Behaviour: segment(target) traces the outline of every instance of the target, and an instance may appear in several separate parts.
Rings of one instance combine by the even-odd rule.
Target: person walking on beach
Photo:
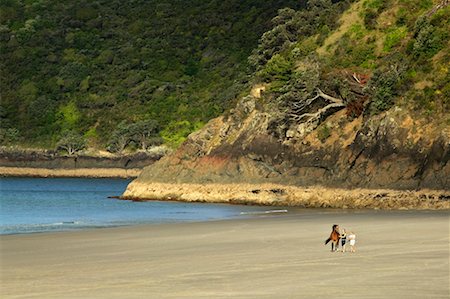
[[[342,252],[344,253],[346,248],[347,238],[347,234],[345,229],[343,228],[340,232],[340,239],[342,248]]]
[[[356,236],[353,232],[349,232],[347,236],[349,242],[350,248],[350,252],[354,253],[356,250],[355,244],[356,242]]]

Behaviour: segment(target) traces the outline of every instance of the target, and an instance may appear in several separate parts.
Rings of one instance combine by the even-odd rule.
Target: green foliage
[[[123,121],[118,125],[111,135],[107,148],[111,152],[118,152],[120,153],[124,151],[126,147],[131,146],[139,147],[140,149],[145,150],[152,146],[159,145],[162,143],[162,139],[159,135],[160,128],[158,122],[152,119],[145,119],[147,120],[142,120],[132,123],[127,123]]]
[[[145,148],[163,141],[175,147],[184,141],[191,132],[232,106],[236,99],[256,81],[270,82],[264,100],[285,105],[299,100],[314,97],[318,87],[330,94],[358,104],[355,110],[367,109],[366,113],[380,113],[395,104],[396,99],[420,80],[432,81],[434,90],[410,91],[411,98],[423,109],[445,109],[448,105],[448,69],[445,51],[450,35],[450,6],[431,12],[433,0],[363,0],[361,14],[364,24],[355,24],[338,40],[329,46],[336,51],[329,56],[315,52],[327,36],[337,28],[340,15],[354,0],[333,0],[227,1],[211,0],[175,1],[171,0],[95,1],[62,1],[50,0],[30,1],[0,0],[0,31],[1,137],[9,142],[21,142],[54,144],[61,132],[71,131],[88,138],[89,144],[106,145],[112,151],[120,152],[128,148]],[[365,75],[365,80],[371,76],[367,89],[359,91],[358,99],[352,98],[351,88],[344,84],[334,84],[332,80],[348,80],[335,75],[354,72]],[[388,29],[379,16],[389,8],[388,18],[395,18]],[[392,59],[396,53],[404,59]]]
[[[147,120],[139,121],[135,123],[129,124],[129,132],[131,141],[133,142],[143,150],[147,150],[151,146],[162,144],[162,140],[159,136],[159,126],[158,122],[152,119]]]
[[[62,86],[68,91],[72,91],[78,87],[84,78],[85,79],[89,74],[89,69],[83,64],[79,62],[70,62],[62,67],[58,75],[58,77],[62,79]]]
[[[364,13],[363,18],[364,24],[366,28],[371,29],[375,29],[375,28],[377,24],[377,19],[379,14],[377,10],[373,9],[367,9]]]
[[[435,110],[434,93],[434,89],[429,88],[431,87],[426,87],[425,89],[420,91],[416,91],[413,99],[415,104],[418,109],[425,111],[426,114],[430,114]]]
[[[122,121],[111,134],[110,139],[107,146],[107,150],[111,152],[118,153],[122,153],[126,147],[130,144],[131,140],[131,134],[129,125],[124,121]]]
[[[249,64],[253,70],[259,70],[275,55],[289,50],[292,45],[305,38],[318,34],[323,38],[331,29],[336,28],[339,16],[349,5],[351,1],[311,0],[306,2],[306,9],[296,11],[290,8],[286,8],[279,10],[278,15],[271,20],[274,26],[271,30],[264,33],[261,38],[258,46],[249,58]]]
[[[316,42],[316,38],[315,37],[312,37],[305,39],[298,43],[296,45],[292,50],[291,52],[293,60],[294,59],[300,59],[305,57],[309,55],[314,52],[318,45]]]
[[[72,101],[67,104],[60,107],[58,111],[58,123],[62,131],[66,131],[68,130],[72,131],[76,129],[79,120],[81,116],[81,114],[78,109],[74,101]]]
[[[29,103],[36,99],[36,98],[38,94],[38,88],[34,82],[27,80],[25,80],[20,87],[18,91],[18,96],[20,100],[26,103]]]
[[[410,31],[414,28],[415,23],[419,16],[423,15],[427,11],[432,8],[433,4],[433,0],[399,0],[397,5],[398,7],[396,22],[396,26],[407,26]]]
[[[50,0],[30,1],[6,0],[0,2],[0,51],[1,71],[0,78],[2,103],[7,111],[6,116],[8,122],[19,130],[30,143],[55,141],[60,131],[74,130],[83,135],[95,125],[96,133],[89,138],[98,140],[92,144],[105,144],[110,138],[116,124],[122,121],[129,123],[149,117],[157,121],[162,129],[174,122],[185,119],[192,123],[205,122],[221,113],[233,103],[234,99],[244,88],[248,56],[257,45],[262,33],[268,29],[269,20],[274,17],[278,9],[289,6],[295,9],[302,7],[305,1],[291,0],[270,1],[211,0],[175,1],[171,0],[125,1],[108,0],[90,1],[62,1]],[[50,105],[48,114],[37,107],[45,102]]]
[[[406,27],[402,26],[403,27],[392,28],[389,30],[385,37],[383,48],[384,52],[389,52],[391,51],[393,47],[397,46],[402,40],[404,40],[407,35],[408,31]]]
[[[95,127],[93,127],[88,130],[88,131],[85,132],[84,137],[85,138],[92,143],[95,143],[95,139],[96,140],[98,139],[98,135],[97,131]]]
[[[57,150],[61,150],[67,152],[68,155],[71,156],[78,152],[82,150],[86,147],[86,141],[83,136],[82,136],[76,132],[72,131],[66,131],[61,137],[58,142],[57,145]]]
[[[258,76],[263,80],[268,82],[271,81],[285,81],[289,80],[292,66],[292,62],[291,62],[279,54],[275,54],[267,63],[262,70],[258,72]]]
[[[369,29],[375,29],[377,25],[377,19],[380,14],[388,7],[390,1],[388,0],[368,0],[363,3],[364,10],[362,14],[363,19],[365,27]]]
[[[369,37],[366,41],[360,37],[361,32],[364,32],[364,34],[369,34],[364,31],[355,31],[354,27],[349,33],[347,33],[339,40],[338,45],[334,53],[335,57],[333,64],[337,66],[346,68],[354,66],[359,66],[370,69],[374,67],[374,62],[377,58],[375,54],[375,41]],[[368,35],[364,35],[365,39]]]
[[[20,137],[20,132],[15,128],[0,128],[0,143],[3,145],[10,144],[18,141]]]
[[[195,123],[192,123],[186,120],[181,121],[175,121],[171,123],[162,131],[161,130],[161,135],[165,143],[174,148],[178,147],[182,143],[184,142],[190,133],[194,131],[199,129],[204,126],[204,123],[199,122]]]
[[[443,104],[444,108],[446,111],[450,111],[450,76],[447,76],[447,82],[444,83],[442,87],[442,90],[438,92],[438,94],[442,99]]]
[[[381,10],[385,9],[389,1],[390,0],[366,0],[363,5],[365,6],[363,7],[370,9]]]
[[[331,136],[331,128],[327,125],[325,124],[318,129],[317,134],[318,139],[323,143],[325,142],[327,138]]]
[[[395,65],[391,65],[388,69],[381,68],[377,69],[374,73],[368,84],[368,92],[371,96],[372,100],[368,112],[372,114],[377,114],[383,111],[387,110],[393,106],[395,98],[399,93],[399,86],[402,79],[404,66]]]
[[[449,37],[450,33],[445,29],[449,29],[445,27],[438,27],[433,25],[428,18],[422,17],[416,22],[415,29],[415,40],[413,46],[412,53],[416,58],[421,59],[426,59],[431,57],[444,48]],[[450,13],[447,13],[447,16],[450,17]],[[448,8],[447,11],[450,11]]]

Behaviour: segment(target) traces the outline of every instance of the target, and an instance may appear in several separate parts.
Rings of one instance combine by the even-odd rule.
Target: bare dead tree
[[[314,119],[320,120],[324,114],[326,114],[330,109],[334,109],[341,108],[345,107],[345,104],[343,100],[329,95],[324,93],[321,89],[317,88],[316,95],[313,97],[304,101],[300,101],[292,104],[293,108],[290,114],[291,119],[295,121],[295,122],[299,122],[304,121],[305,117],[308,120],[316,120]],[[319,109],[315,112],[306,112],[311,110],[312,103],[321,98],[331,102],[331,103]]]
[[[317,120],[321,119],[323,115],[331,109],[334,108],[344,108],[346,104],[342,103],[331,103],[322,108],[321,108],[314,113],[305,113],[300,115],[292,114],[291,115],[292,119],[296,121],[296,122],[300,122],[304,120],[303,119],[307,118],[310,120]]]

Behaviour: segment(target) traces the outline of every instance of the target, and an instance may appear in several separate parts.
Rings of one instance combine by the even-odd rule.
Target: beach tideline
[[[7,298],[449,298],[449,211],[404,211],[400,212],[378,211],[317,211],[264,216],[248,219],[182,224],[166,224],[90,230],[86,231],[1,236],[1,298]],[[332,253],[324,243],[334,223],[357,233],[356,253]]]

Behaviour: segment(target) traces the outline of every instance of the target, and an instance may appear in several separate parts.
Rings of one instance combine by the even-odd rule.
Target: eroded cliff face
[[[318,39],[319,32],[305,36],[303,30],[309,28],[301,20],[317,21],[317,16],[306,12],[280,11],[280,18],[274,19],[274,29],[264,34],[258,47],[248,60],[255,69],[248,84],[254,84],[248,95],[240,98],[234,109],[211,121],[201,130],[191,135],[177,151],[145,169],[138,179],[131,183],[123,197],[131,199],[171,199],[240,203],[255,203],[293,205],[316,207],[393,208],[450,208],[450,133],[448,107],[448,50],[438,47],[431,53],[421,39],[430,27],[426,24],[440,24],[438,28],[447,28],[443,16],[449,14],[448,5],[443,2],[411,16],[411,24],[415,24],[395,46],[389,46],[391,25],[405,22],[397,13],[400,3],[375,17],[375,25],[367,23],[368,19],[360,17],[371,13],[362,1],[353,1],[350,8],[343,12],[336,29],[322,41]],[[329,197],[311,191],[321,188],[334,190]],[[286,31],[292,33],[293,40],[284,40]],[[365,188],[349,194],[346,189]],[[416,52],[412,53],[407,45],[414,45]],[[433,197],[438,203],[424,202]],[[393,18],[390,22],[385,21],[388,14]],[[404,12],[413,7],[401,6]],[[420,189],[423,194],[409,191]],[[367,202],[361,203],[360,198],[366,198]]]
[[[251,95],[241,99],[234,110],[227,115],[212,120],[200,131],[190,135],[187,141],[174,153],[146,168],[136,181],[141,184],[158,182],[169,183],[272,183],[299,186],[321,185],[327,187],[351,188],[430,189],[450,190],[450,134],[448,126],[440,125],[422,118],[411,116],[411,112],[396,108],[370,118],[363,119],[363,116],[353,119],[347,117],[344,109],[334,113],[326,118],[320,123],[308,128],[303,123],[292,124],[276,134],[273,125],[277,112],[262,103],[260,98]]]

